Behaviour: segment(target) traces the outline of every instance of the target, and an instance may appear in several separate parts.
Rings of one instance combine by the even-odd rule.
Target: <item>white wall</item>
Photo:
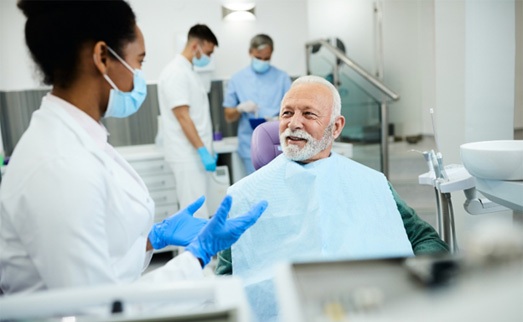
[[[190,27],[198,22],[208,25],[218,37],[219,46],[215,51],[214,57],[216,68],[213,78],[220,79],[227,79],[234,73],[249,63],[248,48],[250,39],[257,33],[266,33],[272,37],[275,43],[275,50],[272,60],[274,65],[285,70],[291,75],[303,75],[305,70],[304,44],[307,39],[307,33],[302,31],[307,29],[306,8],[306,0],[256,0],[256,21],[250,22],[231,22],[222,20],[221,1],[217,0],[131,0],[130,2],[138,18],[138,23],[145,35],[147,51],[147,56],[144,70],[149,80],[156,80],[162,69],[178,51],[175,45],[175,38],[185,38]]]
[[[400,101],[390,105],[390,122],[395,124],[396,133],[403,136],[416,135],[422,133],[422,114],[427,112],[429,107],[423,105],[422,96],[423,98],[424,70],[423,42],[425,35],[424,28],[426,21],[420,19],[420,9],[427,2],[423,1],[397,0],[390,1],[383,1],[383,36],[384,58],[384,83],[395,89],[401,96]]]
[[[144,70],[148,82],[156,82],[161,70],[177,52],[174,40],[179,36],[185,38],[189,28],[196,23],[206,23],[217,36],[220,46],[216,49],[214,57],[216,69],[214,73],[214,79],[226,79],[249,63],[248,48],[250,38],[258,33],[268,33],[275,41],[275,50],[272,61],[274,65],[283,69],[293,76],[303,75],[305,71],[304,43],[308,40],[307,29],[307,11],[306,0],[258,0],[256,7],[257,20],[253,22],[223,22],[221,14],[221,0],[129,0],[137,16],[138,23],[145,35],[147,55]],[[23,32],[25,18],[16,5],[16,0],[0,0],[0,42],[2,49],[0,53],[0,90],[16,90],[39,87],[38,77],[35,77],[34,68],[25,46]]]
[[[401,95],[400,101],[390,105],[390,121],[395,123],[398,134],[403,136],[419,134],[433,134],[429,108],[440,109],[445,103],[445,97],[436,102],[436,85],[435,81],[439,74],[444,73],[449,83],[454,83],[453,74],[464,68],[466,63],[473,63],[474,55],[467,56],[468,62],[464,60],[447,65],[435,62],[436,51],[455,51],[462,47],[465,41],[476,41],[479,50],[495,51],[500,42],[513,42],[515,38],[513,28],[511,34],[501,34],[490,42],[481,42],[481,34],[490,32],[475,23],[468,27],[470,38],[453,39],[451,44],[438,46],[436,40],[436,23],[440,28],[449,29],[449,35],[464,28],[466,20],[459,8],[464,5],[464,0],[440,1],[382,0],[383,16],[383,35],[384,83]],[[311,39],[332,36],[336,36],[344,42],[347,48],[347,55],[372,73],[378,69],[375,57],[373,14],[373,3],[379,0],[308,0],[308,28]],[[512,11],[497,12],[496,16],[487,14],[482,17],[486,25],[506,22],[514,19],[514,1],[508,0],[492,1],[471,1],[471,3],[493,5],[494,12],[502,6],[512,3]],[[523,128],[523,91],[519,90],[515,94],[515,124],[517,128]],[[493,94],[495,78],[489,80],[489,75],[480,72],[485,69],[482,67],[477,69],[484,81],[484,86],[492,86],[492,90],[475,88],[485,94]],[[521,66],[523,59],[523,49],[519,49],[516,60],[518,68],[516,83],[523,84],[523,74]],[[442,15],[437,16],[443,21],[435,21],[435,5],[438,1],[451,8]],[[516,0],[516,7],[519,26],[523,25],[523,8],[522,1]],[[484,98],[490,101],[492,110],[496,108],[496,94]],[[523,33],[520,28],[517,40],[519,48],[523,48]],[[461,15],[454,26],[452,21],[446,24],[446,19],[452,20],[452,15]],[[453,102],[455,108],[465,109],[465,103]],[[458,86],[449,90],[464,93],[465,88]],[[500,64],[499,59],[495,58],[485,64]],[[474,15],[470,13],[468,20],[473,19]],[[515,55],[512,48],[510,54]]]
[[[16,6],[16,0],[0,0],[0,90],[14,90],[31,89],[40,87],[40,83],[37,79],[35,67],[26,49],[24,37],[24,30],[25,18],[22,13]]]
[[[499,1],[493,0],[476,1],[472,0],[451,1],[437,0],[435,4],[435,19],[436,107],[436,124],[439,136],[440,148],[447,163],[461,163],[459,148],[461,144],[469,142],[513,138],[515,77],[515,28],[514,1],[508,0]],[[511,213],[474,216],[468,215],[459,205],[463,204],[465,197],[461,194],[453,194],[458,240],[463,244],[462,237],[476,224],[490,217],[503,218],[511,221]]]
[[[516,79],[515,84],[515,117],[514,127],[517,129],[523,129],[523,61],[523,1],[516,1],[515,9],[516,19],[516,62],[515,75]]]
[[[421,54],[426,48],[421,41],[426,39],[430,21],[420,18],[421,7],[426,6],[428,2],[424,2],[405,0],[388,0],[382,2],[383,19],[382,23],[383,43],[383,61],[384,65],[383,82],[401,96],[400,101],[390,104],[390,122],[394,123],[397,134],[403,136],[423,133],[422,113],[429,108],[423,103],[424,87],[434,78],[428,77],[423,68],[427,63],[424,59],[428,56]],[[376,55],[377,47],[376,42],[377,32],[374,22],[374,6],[375,0],[355,0],[351,1],[337,0],[308,0],[309,35],[312,39],[336,36],[345,43],[347,55],[372,74],[376,75],[379,67],[379,63]]]
[[[345,43],[347,57],[348,56],[370,72],[374,73],[376,68],[374,53],[374,43],[372,6],[373,0],[308,0],[308,33],[311,40],[336,36]]]
[[[177,36],[185,37],[189,27],[196,23],[207,23],[217,35],[220,45],[215,54],[216,69],[214,73],[214,79],[225,79],[250,62],[247,53],[249,39],[256,33],[264,32],[272,36],[275,42],[274,64],[296,77],[305,73],[304,43],[309,40],[325,37],[336,36],[344,42],[349,56],[369,71],[375,74],[377,67],[375,53],[373,14],[373,0],[256,0],[257,21],[253,22],[224,22],[221,17],[221,0],[130,0],[146,38],[147,54],[144,70],[148,81],[154,82],[165,64],[176,54],[175,41]],[[400,135],[433,134],[428,109],[436,106],[435,80],[442,66],[435,63],[435,51],[454,50],[446,47],[436,48],[434,1],[382,0],[384,13],[383,23],[385,68],[383,81],[401,95],[401,100],[390,107],[391,121],[396,123]],[[40,86],[23,40],[24,17],[16,7],[16,0],[0,0],[0,90],[15,90],[36,88]],[[521,66],[523,58],[521,30],[517,35],[519,48],[517,62],[520,69],[515,82],[523,84]],[[517,90],[514,95],[516,102],[516,115],[523,115],[523,91]],[[516,5],[518,26],[522,26],[523,12],[522,2],[517,0]],[[465,60],[454,66],[446,66],[457,70],[464,68]],[[516,116],[515,123],[517,127],[523,127],[523,118]],[[460,4],[464,0],[446,1],[449,5]],[[442,16],[440,24],[444,26],[446,17]],[[451,9],[447,14],[451,17],[455,12]],[[504,4],[508,0],[497,1]],[[458,41],[455,46],[463,45]]]

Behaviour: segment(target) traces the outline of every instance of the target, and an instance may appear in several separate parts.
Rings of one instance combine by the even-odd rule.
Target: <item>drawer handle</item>
[[[162,186],[165,185],[166,181],[164,180],[160,180],[162,181],[150,183],[149,186],[150,187]]]

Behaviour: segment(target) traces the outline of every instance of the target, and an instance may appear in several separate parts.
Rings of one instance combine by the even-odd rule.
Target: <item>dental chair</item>
[[[279,138],[279,121],[270,121],[261,124],[254,129],[251,140],[251,158],[254,168],[257,170],[265,165],[282,153]]]

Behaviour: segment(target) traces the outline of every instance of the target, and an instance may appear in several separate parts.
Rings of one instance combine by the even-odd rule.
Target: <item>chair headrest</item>
[[[270,121],[259,125],[254,129],[251,141],[251,157],[253,165],[256,170],[262,167],[268,163],[281,153],[279,135],[279,121]]]

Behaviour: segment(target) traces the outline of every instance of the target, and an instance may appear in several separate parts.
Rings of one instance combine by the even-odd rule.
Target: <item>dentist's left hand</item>
[[[226,219],[231,208],[232,202],[231,196],[226,196],[223,200],[217,211],[198,235],[189,245],[185,250],[192,253],[197,258],[201,260],[202,267],[208,264],[212,257],[218,252],[231,247],[241,236],[246,230],[256,223],[256,222],[268,206],[267,201],[261,201],[253,207],[246,213],[236,218]]]
[[[199,233],[208,221],[207,219],[195,218],[193,216],[196,211],[202,206],[205,200],[205,196],[202,196],[186,208],[163,220],[162,222],[154,224],[149,234],[149,240],[154,249],[160,249],[170,245],[181,246],[187,246]]]

